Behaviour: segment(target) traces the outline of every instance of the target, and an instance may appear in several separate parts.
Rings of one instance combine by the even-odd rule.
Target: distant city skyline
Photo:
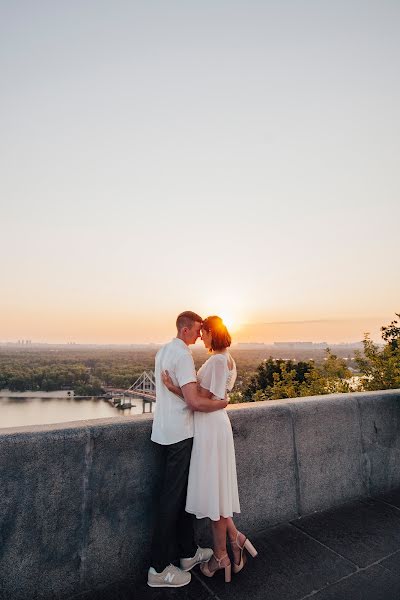
[[[180,311],[190,309],[205,315],[220,314],[233,329],[236,341],[292,338],[288,327],[276,323],[291,322],[292,331],[311,341],[358,341],[368,329],[379,340],[379,326],[389,322],[400,309],[399,237],[400,207],[400,75],[400,2],[386,1],[339,0],[335,3],[256,1],[184,3],[175,2],[129,3],[119,0],[109,4],[26,2],[4,4],[0,24],[0,65],[3,79],[0,101],[1,292],[0,297],[0,339],[108,343],[163,341],[174,334],[174,320]]]
[[[372,340],[376,342],[382,342],[380,329],[382,325],[388,324],[395,315],[389,319],[377,318],[348,320],[344,319],[333,319],[302,321],[266,323],[249,323],[231,327],[233,344],[248,343],[261,343],[265,344],[307,342],[315,343],[342,344],[356,343],[362,341],[365,333],[369,333]],[[176,334],[173,322],[167,323],[155,334],[140,339],[134,336],[112,341],[99,339],[82,338],[70,339],[48,339],[41,337],[34,339],[0,339],[0,344],[11,343],[22,346],[28,346],[39,344],[88,345],[92,344],[101,345],[113,344],[118,345],[163,344]]]

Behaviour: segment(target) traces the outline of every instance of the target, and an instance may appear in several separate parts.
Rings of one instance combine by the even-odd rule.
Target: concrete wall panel
[[[377,494],[400,486],[400,397],[386,391],[380,391],[356,396],[359,406],[362,437],[363,461],[368,488],[371,494]]]
[[[82,484],[84,469],[83,457],[89,434],[85,428],[1,436],[0,453],[0,591],[3,587],[5,598],[15,600],[23,600],[39,598],[54,598],[62,590],[64,594],[71,594],[79,587],[81,559],[82,505]]]
[[[122,580],[127,577],[143,576],[147,569],[148,554],[150,546],[155,502],[157,501],[156,489],[160,471],[157,462],[156,445],[150,442],[151,422],[126,421],[121,423],[90,428],[92,443],[92,465],[90,477],[87,510],[87,547],[85,577],[85,587],[91,588],[101,583]]]
[[[327,397],[319,398],[302,399],[293,403],[295,418],[295,439],[300,487],[300,501],[299,510],[302,515],[346,502],[351,499],[368,494],[362,466],[362,452],[358,405],[356,399],[347,394]]]
[[[245,531],[260,529],[280,522],[297,514],[296,466],[293,445],[293,437],[292,416],[289,407],[275,402],[273,404],[263,403],[259,406],[253,406],[237,409],[229,412],[234,434],[241,514],[237,519],[238,526]]]

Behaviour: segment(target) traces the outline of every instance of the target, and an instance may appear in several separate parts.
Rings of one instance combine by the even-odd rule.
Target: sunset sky
[[[2,75],[0,102],[0,245],[1,259],[0,342],[26,338],[34,341],[115,343],[162,342],[173,335],[176,315],[187,308],[203,315],[220,314],[232,325],[236,341],[359,341],[366,330],[379,340],[379,328],[400,312],[400,35],[400,3],[396,1],[273,1],[133,2],[41,1],[4,3],[0,7],[0,67]]]

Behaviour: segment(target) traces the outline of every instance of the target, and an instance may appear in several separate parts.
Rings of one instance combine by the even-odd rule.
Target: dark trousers
[[[171,445],[159,445],[163,456],[163,481],[155,523],[151,554],[151,564],[157,572],[163,571],[166,566],[180,558],[193,557],[197,549],[194,539],[193,515],[186,513],[185,509],[188,478],[193,438],[190,438]]]

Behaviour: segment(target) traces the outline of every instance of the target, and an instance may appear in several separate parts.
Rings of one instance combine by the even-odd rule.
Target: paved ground
[[[234,577],[230,584],[224,584],[222,571],[210,579],[203,578],[196,567],[193,573],[192,582],[186,587],[173,590],[151,589],[145,583],[133,585],[129,583],[111,586],[90,594],[75,596],[76,600],[231,600],[250,598],[254,600],[350,600],[400,600],[400,493],[400,489],[383,496],[353,502],[337,508],[313,514],[260,532],[251,539],[260,554],[254,561],[250,556],[245,570]]]

